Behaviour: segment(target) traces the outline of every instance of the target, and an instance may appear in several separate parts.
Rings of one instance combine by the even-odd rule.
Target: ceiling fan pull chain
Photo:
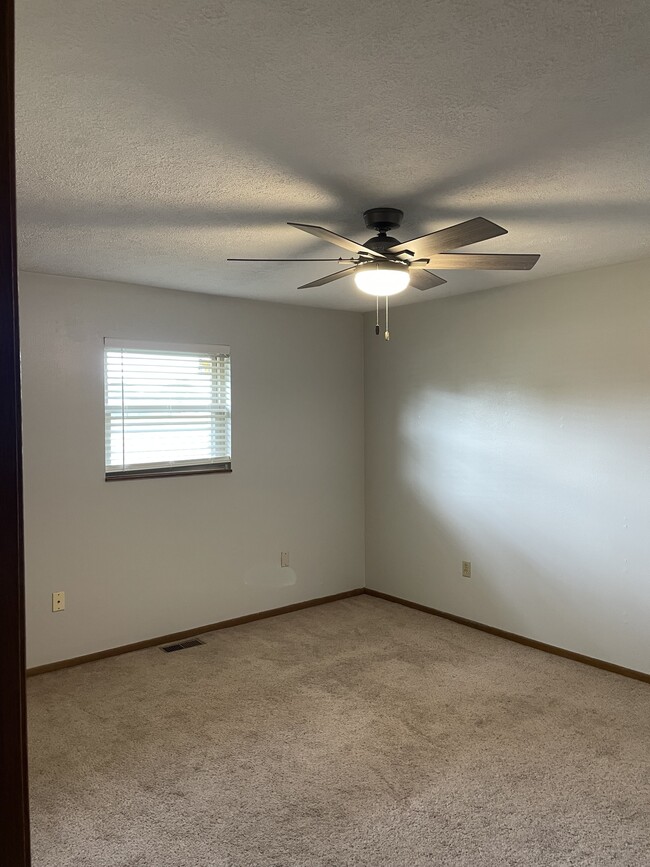
[[[386,301],[385,322],[385,326],[384,339],[389,342],[390,339],[389,324],[389,298],[386,294]]]
[[[380,334],[379,313],[379,296],[376,296],[376,318],[375,333],[377,336]]]

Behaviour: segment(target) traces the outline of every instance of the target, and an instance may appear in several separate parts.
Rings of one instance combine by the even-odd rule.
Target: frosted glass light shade
[[[366,294],[383,297],[393,295],[405,290],[409,284],[408,264],[404,263],[385,261],[387,262],[372,262],[360,264],[356,270],[354,278],[356,286]]]

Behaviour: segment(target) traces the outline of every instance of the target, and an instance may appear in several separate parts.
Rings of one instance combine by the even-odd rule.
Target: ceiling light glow
[[[354,280],[357,287],[366,294],[381,297],[397,294],[405,290],[409,284],[409,272],[407,263],[384,261],[362,263],[356,269]]]

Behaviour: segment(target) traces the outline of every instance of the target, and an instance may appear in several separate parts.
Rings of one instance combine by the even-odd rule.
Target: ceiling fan
[[[447,228],[402,242],[387,233],[400,226],[404,212],[395,208],[381,207],[367,210],[363,216],[367,227],[376,231],[376,236],[361,244],[322,227],[290,222],[288,224],[353,253],[353,257],[333,259],[228,259],[228,261],[282,262],[297,261],[333,261],[348,267],[298,287],[302,289],[321,286],[347,276],[354,275],[355,284],[361,291],[377,297],[377,316],[376,333],[379,334],[378,306],[380,297],[386,297],[386,326],[384,336],[388,341],[388,297],[403,291],[410,285],[422,291],[442,285],[447,281],[431,271],[429,267],[444,270],[468,269],[477,270],[530,270],[539,259],[539,254],[450,253],[450,251],[505,234],[507,230],[480,216]]]

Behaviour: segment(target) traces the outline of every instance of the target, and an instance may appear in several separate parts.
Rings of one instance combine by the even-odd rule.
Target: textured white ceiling
[[[480,215],[506,226],[510,234],[469,249],[502,252],[540,252],[543,258],[531,274],[447,272],[447,293],[472,291],[516,281],[650,255],[650,3],[646,0],[403,0],[399,3],[308,0],[17,0],[17,114],[20,265],[25,269],[296,303],[366,310],[374,304],[348,278],[319,289],[296,292],[298,284],[337,269],[326,264],[249,265],[225,263],[226,256],[336,256],[339,251],[285,225],[287,220],[320,224],[363,241],[369,236],[360,216],[367,207],[390,204],[406,211],[400,240]],[[410,303],[435,296],[410,289],[399,300]]]

